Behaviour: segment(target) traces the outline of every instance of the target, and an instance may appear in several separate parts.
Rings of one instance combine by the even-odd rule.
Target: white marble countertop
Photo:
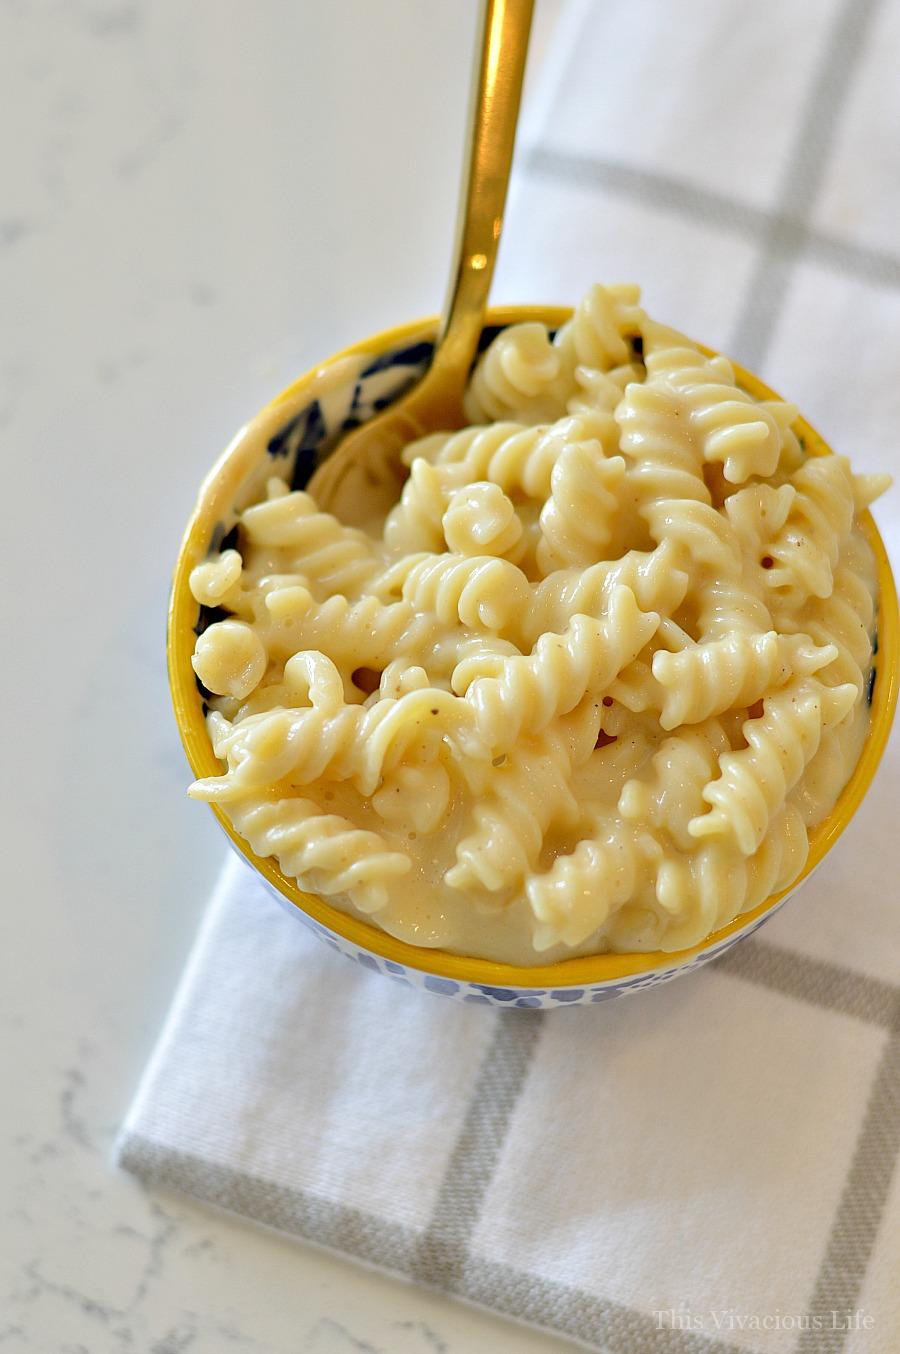
[[[0,355],[0,417],[7,474],[5,529],[3,898],[0,1168],[0,1350],[54,1354],[384,1351],[388,1354],[522,1354],[561,1344],[172,1198],[152,1198],[109,1164],[112,1141],[163,1017],[224,848],[212,818],[184,799],[186,771],[167,701],[163,641],[168,574],[198,479],[241,422],[303,368],[356,337],[440,306],[451,233],[475,3],[347,0],[340,7],[281,0],[255,6],[209,0],[70,0],[50,5],[11,0],[0,8],[0,68],[4,93],[0,275],[4,335]]]

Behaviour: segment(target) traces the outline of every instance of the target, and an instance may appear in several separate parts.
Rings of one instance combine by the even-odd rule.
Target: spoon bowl
[[[474,1003],[543,1008],[599,1002],[671,980],[719,956],[760,927],[817,868],[855,814],[873,778],[885,746],[896,706],[900,641],[896,592],[888,558],[872,517],[864,511],[860,521],[875,554],[878,581],[877,648],[869,690],[871,722],[859,762],[830,815],[811,833],[808,865],[794,884],[705,938],[701,943],[683,951],[593,955],[526,968],[411,945],[303,890],[272,859],[257,857],[215,803],[210,806],[230,841],[284,907],[337,950],[399,981]],[[206,730],[203,701],[191,663],[196,635],[217,616],[194,601],[188,582],[193,567],[230,545],[238,512],[264,494],[267,479],[278,474],[297,488],[306,488],[314,470],[347,429],[397,402],[429,366],[438,327],[436,319],[407,324],[355,344],[299,378],[242,429],[204,481],[176,562],[168,625],[169,680],[178,727],[193,774],[198,778],[221,773]],[[554,331],[571,316],[571,309],[543,306],[516,306],[489,310],[479,339],[482,348],[507,325],[538,320]],[[794,425],[811,455],[830,455],[830,448],[803,418]],[[735,366],[738,383],[759,400],[778,399],[758,378]]]

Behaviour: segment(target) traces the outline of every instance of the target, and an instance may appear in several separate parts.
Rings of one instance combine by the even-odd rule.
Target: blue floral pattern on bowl
[[[748,922],[746,926],[705,949],[686,962],[677,960],[629,977],[581,986],[547,988],[487,985],[445,977],[393,961],[360,947],[332,931],[298,908],[269,883],[264,881],[278,903],[297,917],[333,950],[353,960],[364,967],[406,986],[436,993],[467,1003],[511,1009],[550,1009],[568,1006],[596,1004],[657,986],[694,971],[723,955],[740,941],[753,933],[787,901],[789,894],[763,916]],[[427,951],[423,951],[423,962],[427,962]]]
[[[325,459],[342,435],[365,422],[400,398],[422,375],[430,363],[434,347],[433,341],[423,339],[374,359],[361,370],[352,385],[342,391],[330,392],[330,399],[316,398],[306,405],[269,439],[267,449],[270,458],[286,458],[287,473],[281,472],[295,490],[305,488],[319,464]]]

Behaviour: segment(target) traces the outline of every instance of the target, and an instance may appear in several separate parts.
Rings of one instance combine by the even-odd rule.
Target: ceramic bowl
[[[885,549],[870,514],[864,513],[862,526],[875,552],[880,593],[876,652],[868,689],[872,723],[860,761],[830,816],[812,834],[808,863],[799,879],[790,887],[683,951],[596,955],[530,967],[518,967],[410,945],[304,891],[271,860],[257,857],[215,804],[209,805],[234,847],[251,864],[278,900],[334,949],[395,980],[471,1003],[529,1008],[598,1003],[669,981],[713,960],[759,928],[815,870],[851,820],[871,782],[885,746],[897,698],[898,615],[895,588]],[[359,342],[296,381],[240,431],[203,483],[177,558],[169,616],[168,647],[170,687],[181,737],[195,777],[220,773],[205,729],[203,699],[190,663],[196,635],[218,615],[194,601],[187,582],[194,565],[231,544],[236,512],[263,494],[266,479],[276,473],[300,489],[306,485],[321,454],[346,430],[367,419],[401,395],[427,369],[437,325],[433,319],[401,326]],[[508,324],[539,319],[555,331],[572,313],[564,308],[523,306],[491,310],[482,337],[482,347]],[[829,448],[802,418],[797,428],[811,454],[826,454]],[[778,398],[757,378],[736,368],[740,383],[758,399]]]

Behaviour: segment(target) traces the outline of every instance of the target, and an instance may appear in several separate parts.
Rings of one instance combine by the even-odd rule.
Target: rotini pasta
[[[517,610],[526,604],[530,592],[527,577],[511,563],[493,556],[460,556],[446,553],[407,556],[388,567],[376,582],[377,589],[389,595],[399,589],[404,599],[411,602],[420,613],[432,612],[445,625],[462,624],[466,626],[500,631],[507,625]]]
[[[514,325],[498,334],[476,363],[465,402],[472,426],[419,438],[401,453],[408,475],[393,506],[360,531],[277,478],[240,515],[224,546],[193,570],[189,583],[202,612],[193,659],[221,772],[194,783],[191,794],[219,805],[258,855],[273,857],[298,882],[411,942],[527,965],[595,951],[684,948],[790,885],[805,865],[810,831],[828,815],[858,758],[866,733],[876,610],[873,561],[857,516],[886,486],[885,476],[853,474],[843,457],[810,458],[793,430],[796,410],[781,401],[756,401],[737,384],[732,365],[646,317],[636,288],[596,286],[555,335],[539,324]]]
[[[270,659],[283,662],[303,649],[329,650],[342,663],[354,661],[353,665],[383,668],[396,652],[423,649],[442,631],[434,617],[417,612],[410,601],[385,602],[369,594],[352,603],[341,593],[317,603],[308,587],[293,584],[265,591],[262,606],[256,608],[252,631],[263,643]]]
[[[688,572],[676,566],[678,551],[673,541],[665,540],[652,552],[629,551],[618,559],[596,563],[583,570],[573,568],[555,570],[532,588],[529,608],[519,624],[524,643],[533,643],[542,633],[563,631],[575,614],[598,615],[607,604],[611,593],[622,585],[632,592],[642,610],[667,615],[678,609],[685,598],[689,582]]]
[[[640,305],[640,289],[632,284],[607,285],[595,284],[576,307],[572,319],[562,327],[554,343],[563,357],[565,366],[573,370],[582,369],[601,373],[628,363],[635,353],[634,341],[640,339],[643,351],[643,336],[648,318]]]
[[[561,943],[574,949],[603,927],[610,915],[635,894],[644,863],[637,834],[632,826],[608,813],[596,816],[590,825],[592,835],[582,839],[570,853],[559,855],[546,873],[532,875],[526,886],[527,897],[536,920],[534,948],[539,953]]]
[[[711,495],[703,478],[700,452],[688,428],[687,410],[682,397],[666,384],[630,384],[615,414],[621,429],[621,451],[631,464],[629,479],[640,513],[657,545],[668,539],[680,548],[683,562],[689,567],[705,566],[725,577],[740,570],[740,547],[728,520],[712,505]]]
[[[719,759],[720,776],[705,787],[703,797],[711,806],[708,812],[693,819],[688,829],[694,837],[724,836],[733,840],[743,854],[750,855],[760,847],[772,816],[796,784],[819,747],[822,731],[838,723],[849,713],[858,696],[853,685],[827,689],[810,681],[795,682],[765,699],[760,717],[746,721],[742,731],[748,748],[728,753]]]
[[[574,708],[589,694],[600,698],[614,677],[635,655],[658,626],[658,616],[641,612],[631,592],[623,586],[613,592],[607,613],[599,619],[576,615],[564,634],[543,634],[531,656],[509,657],[484,655],[463,660],[453,672],[453,689],[465,696],[496,753],[508,751],[523,734],[534,734]]]
[[[780,636],[773,631],[755,634],[736,633],[730,637],[684,648],[679,652],[657,651],[652,662],[652,674],[665,690],[660,717],[661,727],[668,730],[684,724],[694,724],[735,707],[750,706],[794,675],[811,675],[838,656],[834,644],[819,648],[801,636]]]
[[[632,823],[648,825],[655,831],[665,831],[679,852],[688,853],[696,846],[689,829],[692,818],[704,810],[703,791],[715,774],[719,758],[731,749],[725,732],[720,724],[710,721],[702,726],[665,739],[639,774],[624,783],[617,805],[619,816]]]
[[[833,455],[813,460],[800,466],[793,476],[792,485],[796,492],[781,530],[765,549],[768,563],[767,579],[768,585],[800,604],[809,597],[828,598],[833,590],[833,570],[839,558],[841,545],[851,530],[855,509],[853,478],[846,458]]]
[[[678,392],[696,444],[704,462],[720,462],[726,481],[741,484],[752,475],[770,476],[778,466],[782,448],[781,423],[769,405],[758,402],[737,387],[732,366],[724,356],[708,359],[693,345],[659,326],[649,326],[645,344],[645,361],[650,379],[661,379]],[[787,425],[796,417],[797,409],[787,405],[782,413]]]
[[[539,518],[542,537],[535,556],[538,567],[544,575],[565,566],[585,567],[610,550],[621,514],[619,495],[625,471],[625,460],[621,457],[604,458],[598,443],[572,442],[559,456],[551,474],[550,494]]]
[[[276,856],[283,869],[320,893],[348,898],[363,914],[376,913],[387,905],[391,885],[411,871],[411,861],[405,853],[389,849],[384,839],[375,832],[359,829],[342,816],[322,812],[312,800],[292,796],[275,800],[267,797],[247,798],[236,802],[230,809],[231,821],[258,856]]]
[[[437,472],[440,481],[454,488],[476,481],[487,480],[497,485],[508,494],[519,494],[543,504],[550,492],[553,469],[562,452],[574,441],[593,441],[614,455],[618,432],[613,414],[604,410],[587,410],[560,420],[556,424],[525,427],[520,424],[508,422],[464,429],[442,441],[429,439],[411,444],[403,453],[403,460],[411,466],[418,459],[427,459]]]
[[[606,407],[611,413],[626,378],[643,376],[643,367],[635,361],[635,341],[641,339],[646,316],[639,304],[640,290],[632,285],[604,287],[598,283],[589,291],[553,340],[542,324],[525,323],[509,327],[498,336],[477,364],[465,402],[465,412],[473,424],[514,417],[527,424],[554,421],[583,405],[593,411]],[[586,401],[583,391],[591,391]]]
[[[452,552],[466,555],[489,554],[510,558],[514,563],[521,553],[523,526],[512,502],[498,485],[488,482],[477,482],[453,492],[442,518],[442,526],[447,547]]]
[[[556,420],[565,410],[566,382],[560,355],[553,345],[545,327],[538,323],[523,323],[504,330],[491,345],[475,369],[465,402],[465,413],[473,424],[503,420],[514,410],[523,423],[536,423]]]
[[[561,721],[553,731],[521,743],[496,770],[485,792],[478,797],[471,811],[473,830],[462,837],[456,849],[456,863],[444,877],[450,889],[467,890],[477,886],[492,893],[519,883],[534,867],[549,828],[572,826],[580,814],[571,786],[571,770],[585,754],[583,731],[586,719],[577,715],[567,724]],[[587,711],[588,725],[596,725]]]
[[[335,593],[347,594],[360,589],[378,569],[378,561],[370,539],[361,531],[344,526],[330,514],[319,511],[313,499],[303,491],[278,493],[278,487],[287,487],[274,480],[275,492],[268,501],[247,508],[241,516],[241,525],[249,545],[259,548],[274,547],[280,552],[286,570],[293,570],[302,559],[302,573],[312,587],[326,597]]]

